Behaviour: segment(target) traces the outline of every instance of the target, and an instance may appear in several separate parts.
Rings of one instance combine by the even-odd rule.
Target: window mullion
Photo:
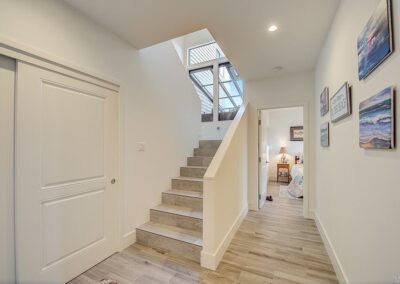
[[[213,92],[214,94],[213,99],[214,97],[213,104],[213,121],[217,122],[219,119],[219,64],[216,62],[214,62],[213,65]]]

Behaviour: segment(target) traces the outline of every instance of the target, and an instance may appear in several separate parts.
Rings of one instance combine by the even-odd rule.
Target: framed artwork
[[[351,115],[351,100],[349,86],[348,82],[347,82],[342,85],[342,86],[335,94],[330,100],[331,118],[331,122],[335,122],[339,121],[344,118]]]
[[[322,124],[320,128],[320,142],[322,147],[329,147],[329,122],[326,122]]]
[[[303,141],[304,135],[303,126],[293,126],[295,127],[290,127],[290,141]]]
[[[377,94],[360,103],[359,108],[359,115],[360,119],[359,124],[359,144],[361,148],[368,149],[392,149],[395,147],[394,142],[394,91],[392,87],[388,87]]]
[[[358,69],[359,81],[365,78],[388,57],[392,54],[393,50],[392,28],[391,9],[391,0],[380,0],[373,14],[366,24],[363,30],[358,37],[357,41],[358,55]]]
[[[323,91],[320,95],[320,114],[322,118],[327,112],[328,114],[329,108],[329,91],[327,87],[325,87]]]

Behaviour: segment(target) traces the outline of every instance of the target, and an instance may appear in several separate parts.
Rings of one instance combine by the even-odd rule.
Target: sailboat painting
[[[359,81],[365,78],[393,52],[392,32],[391,13],[391,0],[380,0],[376,9],[359,36],[357,41],[358,53],[358,65]]]
[[[360,147],[366,149],[393,149],[395,145],[394,144],[394,91],[392,87],[388,87],[382,91],[366,100],[360,103],[359,110],[359,132],[360,130],[359,143]]]

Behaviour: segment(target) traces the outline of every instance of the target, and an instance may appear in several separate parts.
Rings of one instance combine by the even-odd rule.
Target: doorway
[[[304,201],[308,197],[306,193],[305,182],[304,166],[306,162],[305,149],[306,138],[305,131],[305,112],[303,106],[293,106],[280,108],[260,109],[258,112],[258,149],[259,165],[258,170],[259,208],[262,208],[266,203],[277,202],[284,204],[286,201],[298,205],[298,209],[308,213],[308,207]],[[308,214],[304,213],[305,217]]]

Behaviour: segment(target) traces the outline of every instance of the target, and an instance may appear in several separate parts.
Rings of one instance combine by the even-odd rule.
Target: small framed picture
[[[321,117],[328,113],[329,109],[329,90],[326,86],[323,91],[320,95],[320,113]]]
[[[292,126],[294,127],[290,127],[290,141],[303,141],[304,135],[303,126]]]
[[[335,94],[330,100],[331,117],[331,121],[334,123],[339,121],[351,115],[351,101],[350,90],[348,82],[347,82],[342,85],[342,86]]]
[[[322,124],[320,128],[320,142],[322,147],[329,147],[329,122],[326,122]]]

